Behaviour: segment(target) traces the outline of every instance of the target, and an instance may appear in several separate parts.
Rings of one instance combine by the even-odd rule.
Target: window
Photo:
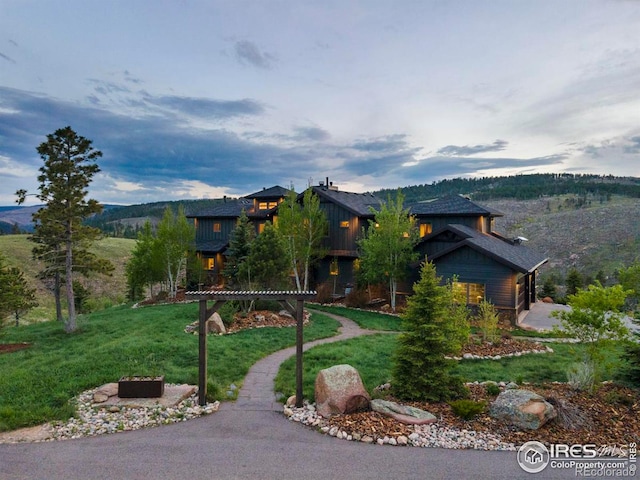
[[[349,228],[350,224],[351,223],[347,220],[348,221],[341,221],[340,223],[340,227],[343,228]]]
[[[476,283],[454,282],[453,287],[455,295],[459,295],[466,299],[466,303],[472,305],[476,305],[483,301],[485,297],[485,284]]]
[[[331,263],[330,266],[330,272],[329,272],[331,276],[335,276],[339,275],[339,267],[338,262],[336,258],[334,258]]]
[[[258,205],[258,209],[261,210],[273,209],[274,208],[278,205],[278,201],[271,201],[267,202],[265,201],[263,202],[259,202]]]
[[[420,226],[420,237],[424,237],[432,233],[432,224],[430,223],[421,223]]]
[[[263,232],[265,227],[265,223],[261,223],[259,224],[258,225],[258,234],[262,233]]]
[[[204,258],[204,268],[207,270],[214,270],[215,266],[215,260],[212,256],[211,258]]]
[[[221,224],[216,222],[216,223],[213,224],[213,232],[219,233],[220,231],[221,233]]]

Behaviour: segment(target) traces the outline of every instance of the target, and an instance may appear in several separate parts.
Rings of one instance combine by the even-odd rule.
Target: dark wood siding
[[[445,281],[457,274],[459,282],[479,283],[484,284],[486,299],[498,307],[505,308],[516,308],[515,297],[516,274],[511,269],[468,247],[463,247],[435,261],[437,275],[442,276]]]
[[[231,233],[235,228],[237,220],[235,219],[223,219],[199,218],[197,224],[196,237],[196,241],[200,242],[217,241],[228,241]],[[220,232],[214,232],[214,224],[220,224]]]
[[[340,206],[333,203],[323,202],[320,206],[327,216],[329,233],[328,240],[326,245],[330,250],[337,251],[355,251],[357,248],[357,241],[360,237],[362,227],[367,225],[366,220],[361,219],[352,213]],[[342,222],[349,222],[348,228],[341,226]]]

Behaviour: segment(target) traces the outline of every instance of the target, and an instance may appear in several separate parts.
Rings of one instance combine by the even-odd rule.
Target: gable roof
[[[196,242],[196,248],[199,252],[212,253],[219,253],[226,249],[228,245],[228,241],[205,241],[203,242]]]
[[[450,224],[427,237],[424,241],[428,241],[445,231],[449,231],[458,235],[465,239],[441,251],[431,257],[431,261],[442,257],[458,249],[466,246],[483,254],[521,273],[529,273],[534,271],[548,260],[545,256],[521,244],[514,244],[501,238],[492,235],[486,234],[464,225],[454,224]]]
[[[249,211],[253,206],[253,202],[244,198],[228,200],[223,203],[216,205],[197,214],[191,215],[187,215],[187,218],[202,218],[206,217],[225,218],[238,218],[243,210],[245,210],[249,216]]]
[[[362,217],[372,217],[375,215],[370,212],[370,207],[378,210],[380,206],[381,202],[376,196],[370,193],[355,193],[342,191],[324,186],[314,186],[312,191],[321,198],[341,206],[355,215]]]
[[[279,198],[286,197],[289,192],[289,190],[283,187],[277,185],[272,187],[264,189],[246,196],[245,198],[250,199],[256,199]]]
[[[409,210],[412,215],[449,216],[503,216],[504,214],[496,210],[491,210],[486,207],[480,205],[473,202],[467,198],[459,195],[448,195],[429,201],[416,203],[409,206]]]

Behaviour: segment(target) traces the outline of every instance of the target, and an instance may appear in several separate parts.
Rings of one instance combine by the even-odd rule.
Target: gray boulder
[[[222,320],[218,312],[214,312],[211,316],[206,322],[207,328],[207,333],[213,333],[224,334],[226,333],[226,329]]]
[[[370,401],[370,398],[364,386],[358,371],[350,365],[343,364],[334,366],[320,371],[317,376],[315,382],[315,396],[317,411],[320,415],[326,418],[336,414],[355,413],[353,412],[368,410]]]
[[[557,416],[557,412],[551,404],[545,401],[543,397],[533,392],[522,389],[509,389],[502,392],[491,405],[489,410],[490,416],[522,429],[529,430],[535,430],[539,428],[543,425]]]
[[[421,425],[433,423],[437,421],[437,418],[432,414],[426,411],[414,407],[403,405],[393,402],[380,399],[375,399],[371,401],[371,409],[377,412],[390,417],[404,424],[412,424]]]

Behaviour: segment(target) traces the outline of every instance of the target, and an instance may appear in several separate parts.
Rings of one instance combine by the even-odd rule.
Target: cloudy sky
[[[566,172],[640,176],[640,2],[629,0],[446,0],[335,0],[172,0],[0,0],[0,205],[13,205],[18,187],[36,192],[38,168],[43,164],[35,149],[50,133],[68,124],[102,151],[101,172],[94,180],[90,196],[104,203],[132,204],[163,200],[238,196],[277,184],[299,189],[328,177],[342,188],[356,192],[427,183],[445,178],[543,172]]]

